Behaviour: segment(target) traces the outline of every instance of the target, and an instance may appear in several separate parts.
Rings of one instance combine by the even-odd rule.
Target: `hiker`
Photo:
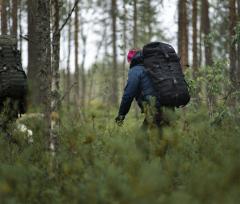
[[[139,106],[146,116],[142,126],[144,127],[154,126],[160,128],[163,124],[168,124],[168,120],[163,117],[163,107],[172,110],[176,107],[184,106],[189,102],[190,98],[186,81],[185,81],[180,62],[180,59],[171,45],[166,44],[159,42],[154,42],[148,44],[143,47],[143,50],[135,49],[130,50],[127,57],[130,67],[127,84],[125,88],[118,114],[115,120],[118,125],[122,125],[126,115],[129,111],[132,102],[135,98]]]
[[[119,110],[118,116],[115,119],[118,125],[122,125],[123,121],[124,121],[125,117],[129,111],[133,100],[136,99],[137,102],[142,112],[144,112],[144,102],[148,102],[149,105],[151,100],[155,95],[156,97],[156,93],[153,86],[153,83],[146,70],[144,67],[143,62],[142,51],[139,49],[133,49],[131,50],[130,50],[127,56],[128,63],[130,64],[130,69],[128,75],[128,80],[124,92]],[[157,127],[160,127],[161,121],[161,116],[160,105],[157,100],[156,103],[156,108],[157,110],[155,115],[154,122]],[[143,127],[147,127],[148,122],[146,117],[143,123]]]

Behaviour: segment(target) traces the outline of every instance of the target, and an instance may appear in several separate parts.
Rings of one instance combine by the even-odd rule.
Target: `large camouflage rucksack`
[[[0,108],[4,101],[9,98],[10,99],[17,102],[18,109],[19,113],[24,113],[26,110],[26,104],[27,84],[27,77],[22,67],[21,58],[21,54],[19,50],[17,48],[17,40],[15,37],[6,35],[1,35],[0,38]]]
[[[162,106],[179,107],[184,106],[190,101],[190,97],[187,84],[184,78],[184,76],[180,62],[180,59],[171,45],[159,42],[154,42],[148,44],[143,47],[143,56],[144,64],[145,68],[148,72],[153,81],[157,94],[157,96]]]

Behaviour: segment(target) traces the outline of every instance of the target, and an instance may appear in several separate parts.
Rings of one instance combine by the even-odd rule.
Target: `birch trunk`
[[[59,84],[60,78],[59,67],[59,63],[60,43],[59,20],[59,0],[52,0],[52,22],[53,26],[52,27],[53,31],[52,46],[52,79],[51,96],[52,94],[51,103],[51,126],[50,145],[51,151],[55,152],[56,148],[57,140],[59,132],[59,119],[60,99],[60,89]]]

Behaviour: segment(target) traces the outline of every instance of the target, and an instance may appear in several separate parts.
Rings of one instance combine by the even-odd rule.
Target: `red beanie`
[[[136,54],[139,50],[140,49],[132,49],[130,50],[129,51],[127,57],[128,63],[130,63],[132,59]]]

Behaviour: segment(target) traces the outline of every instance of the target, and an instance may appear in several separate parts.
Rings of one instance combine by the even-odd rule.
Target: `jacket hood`
[[[142,52],[140,51],[138,51],[132,59],[131,63],[130,64],[130,69],[135,66],[139,65],[143,65],[143,59]]]

